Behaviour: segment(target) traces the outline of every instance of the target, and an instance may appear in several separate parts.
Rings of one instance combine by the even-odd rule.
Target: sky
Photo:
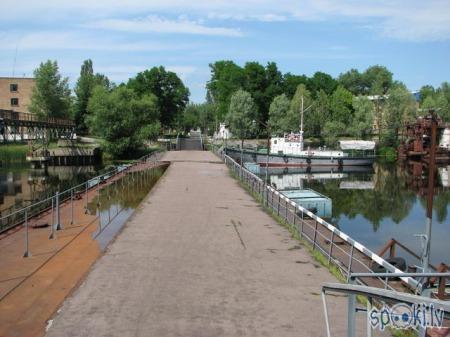
[[[62,74],[69,77],[72,87],[76,81],[83,60],[92,58],[95,71],[106,75],[118,84],[146,69],[161,65],[177,73],[189,88],[192,102],[202,102],[205,98],[205,85],[210,77],[209,64],[218,60],[232,60],[242,66],[248,61],[257,61],[264,65],[268,62],[275,61],[281,71],[311,76],[317,70],[336,76],[352,68],[362,71],[374,64],[384,65],[394,73],[394,78],[405,83],[410,90],[418,90],[424,84],[438,86],[444,81],[450,81],[450,0],[377,0],[277,0],[210,0],[206,1],[160,0],[22,0],[17,2],[0,1],[0,76],[31,76],[39,63],[48,59],[57,60]]]

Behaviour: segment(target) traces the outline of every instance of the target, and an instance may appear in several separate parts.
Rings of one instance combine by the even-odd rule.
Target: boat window
[[[274,140],[274,144],[277,144],[277,140]]]

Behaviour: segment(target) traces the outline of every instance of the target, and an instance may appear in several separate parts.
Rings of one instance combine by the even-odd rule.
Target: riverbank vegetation
[[[435,108],[444,121],[450,121],[450,84],[446,82],[437,88],[427,85],[414,95],[384,66],[374,65],[363,71],[352,69],[335,77],[319,71],[310,76],[281,72],[275,62],[270,62],[265,65],[255,62],[248,62],[241,66],[232,61],[222,60],[210,64],[211,77],[206,84],[206,102],[198,104],[189,103],[189,91],[178,76],[162,67],[153,67],[118,85],[113,83],[103,74],[95,73],[92,60],[85,60],[71,97],[67,78],[61,77],[56,61],[43,62],[35,72],[36,84],[32,99],[31,110],[42,116],[51,117],[75,118],[77,133],[81,135],[90,134],[104,139],[104,149],[114,158],[125,157],[160,135],[185,133],[194,128],[201,128],[203,132],[212,135],[217,131],[220,123],[226,123],[237,137],[245,131],[245,138],[258,138],[300,131],[300,111],[304,110],[304,137],[317,140],[321,144],[334,147],[340,138],[375,139],[383,153],[392,154],[392,149],[398,145],[400,132],[403,123],[428,113],[428,109]],[[244,114],[235,107],[251,102],[251,109]],[[241,118],[247,123],[234,123]]]
[[[189,99],[189,91],[174,72],[166,71],[164,67],[154,67],[137,74],[126,83],[115,85],[105,75],[94,72],[93,64],[91,60],[84,61],[81,67],[80,74],[74,89],[75,96],[71,96],[68,86],[68,78],[61,77],[57,62],[49,60],[40,64],[34,73],[36,80],[36,86],[32,94],[31,111],[43,117],[73,118],[76,125],[76,131],[78,135],[87,135],[99,137],[101,145],[107,156],[116,159],[121,158],[126,159],[136,157],[136,154],[145,152],[145,148],[149,142],[156,139],[159,134],[170,133],[175,129],[180,129],[182,115]]]
[[[256,121],[256,127],[251,130],[253,137],[265,137],[267,132],[280,135],[287,132],[297,132],[300,127],[300,113],[303,100],[305,137],[319,139],[321,143],[333,147],[341,137],[364,139],[375,139],[390,154],[389,148],[397,146],[399,141],[399,132],[404,122],[412,120],[418,115],[428,114],[428,108],[439,108],[438,112],[444,121],[450,121],[450,85],[446,82],[436,89],[430,86],[424,86],[419,94],[413,95],[401,81],[395,80],[392,73],[385,67],[377,65],[372,66],[361,72],[355,69],[342,73],[336,78],[322,72],[316,72],[311,77],[280,72],[275,62],[271,62],[264,66],[256,62],[248,62],[242,67],[231,61],[218,61],[210,65],[211,77],[207,84],[207,98],[204,104],[191,104],[186,107],[183,121],[187,127],[198,126],[212,134],[220,122],[225,122],[231,126],[232,109],[231,102],[234,94],[240,90],[249,94],[255,103],[255,109],[250,113]]]

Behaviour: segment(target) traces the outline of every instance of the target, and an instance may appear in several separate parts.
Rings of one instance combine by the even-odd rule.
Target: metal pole
[[[29,234],[28,217],[28,212],[26,208],[25,210],[25,235],[26,247],[25,252],[23,256],[24,257],[30,257],[31,255],[30,251],[29,250]]]
[[[71,191],[71,220],[70,224],[73,224],[74,222],[74,204],[73,206],[74,197],[73,188]]]
[[[59,196],[59,191],[57,191],[55,196],[56,202],[56,230],[61,230],[62,228],[62,224],[60,222],[60,213]]]
[[[427,205],[427,220],[426,225],[425,232],[423,236],[424,240],[424,247],[421,259],[423,271],[425,273],[430,271],[429,262],[430,264],[430,247],[432,224],[433,200],[434,191],[435,159],[436,149],[437,127],[437,120],[434,111],[431,111],[432,117],[431,144],[429,160],[429,168],[428,187],[427,194],[428,192]]]
[[[55,237],[55,233],[54,216],[54,200],[52,196],[51,202],[52,200],[51,211],[51,233],[49,238],[52,239],[56,238]]]
[[[88,191],[89,179],[86,183],[85,196],[85,210],[87,214],[88,206]]]
[[[332,251],[334,238],[334,232],[332,231],[330,242],[330,246],[328,260],[328,264],[330,264],[331,259],[332,255]]]
[[[352,294],[348,294],[348,316],[347,333],[348,337],[355,337],[355,321],[356,295]]]

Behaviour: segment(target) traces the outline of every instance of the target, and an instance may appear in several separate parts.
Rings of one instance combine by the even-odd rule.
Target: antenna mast
[[[14,79],[15,75],[15,71],[17,56],[18,49],[18,45],[16,44],[15,52],[14,57],[13,63],[12,76]]]

